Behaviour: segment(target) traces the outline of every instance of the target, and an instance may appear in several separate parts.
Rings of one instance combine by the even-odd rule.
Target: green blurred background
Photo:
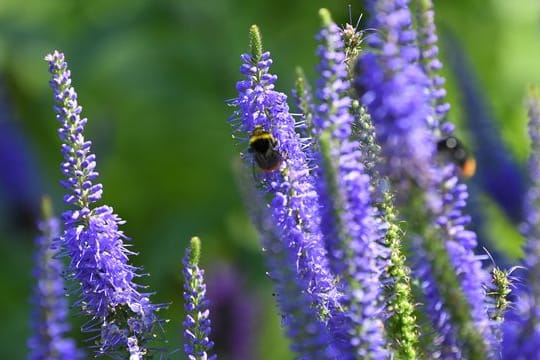
[[[140,254],[132,260],[152,276],[141,280],[157,292],[153,301],[172,303],[162,316],[171,320],[165,329],[169,349],[181,348],[182,330],[181,259],[190,237],[197,234],[203,241],[203,264],[210,278],[223,271],[223,265],[235,270],[238,283],[245,293],[241,298],[253,304],[247,320],[233,317],[223,327],[233,329],[234,321],[253,322],[245,340],[253,350],[246,358],[261,359],[292,359],[281,332],[257,237],[243,208],[232,165],[238,154],[227,119],[232,111],[224,102],[235,96],[235,83],[239,78],[240,54],[248,49],[248,27],[255,22],[261,27],[265,49],[272,51],[274,61],[273,72],[280,76],[276,86],[287,93],[294,85],[294,66],[303,65],[309,78],[314,79],[315,35],[319,23],[317,12],[320,7],[329,8],[338,24],[349,21],[347,4],[352,4],[354,22],[361,11],[363,2],[310,0],[294,1],[278,0],[268,1],[226,0],[193,1],[179,0],[132,1],[28,0],[20,1],[0,0],[0,76],[11,107],[10,119],[21,134],[34,165],[34,191],[52,194],[58,212],[62,211],[59,165],[61,158],[44,55],[57,48],[65,53],[85,116],[89,118],[86,135],[93,142],[104,189],[103,202],[112,206],[127,223],[122,227]],[[496,125],[515,159],[523,163],[527,156],[526,113],[523,101],[528,84],[540,83],[540,3],[536,0],[513,2],[502,0],[448,0],[435,2],[438,27],[454,34],[463,47],[496,119]],[[0,264],[0,311],[2,315],[0,359],[20,359],[25,358],[28,332],[34,228],[14,223],[7,203],[0,194],[0,245],[2,253]],[[489,205],[487,211],[498,234],[499,246],[517,255],[520,238],[496,208]],[[461,124],[460,95],[450,73],[445,71],[454,120]],[[462,124],[458,132],[466,139],[470,139]],[[180,350],[170,358],[184,358]],[[14,169],[1,168],[4,176]],[[217,337],[217,347],[224,346]]]

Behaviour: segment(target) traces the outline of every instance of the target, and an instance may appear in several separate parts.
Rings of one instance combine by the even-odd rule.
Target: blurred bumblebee
[[[277,141],[272,134],[262,128],[262,126],[256,126],[250,137],[249,142],[250,149],[248,150],[253,154],[255,162],[264,172],[271,172],[276,170],[280,167],[282,160],[280,153],[276,149],[277,145]]]
[[[476,161],[473,156],[471,156],[460,141],[454,136],[450,136],[442,139],[437,143],[437,152],[445,156],[450,160],[454,162],[461,170],[462,176],[468,178],[474,175],[476,171]]]

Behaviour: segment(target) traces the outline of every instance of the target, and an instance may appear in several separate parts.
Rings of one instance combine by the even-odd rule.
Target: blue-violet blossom
[[[54,93],[56,118],[61,124],[59,131],[64,159],[62,166],[62,172],[65,177],[61,184],[69,191],[64,197],[64,202],[74,208],[63,213],[64,231],[61,240],[70,261],[68,273],[80,284],[80,298],[76,303],[91,319],[82,329],[86,331],[100,333],[96,340],[98,354],[121,353],[129,352],[131,358],[141,358],[147,353],[146,342],[154,336],[153,331],[158,321],[155,313],[160,307],[151,303],[148,294],[139,292],[141,286],[133,282],[138,275],[138,269],[128,263],[128,257],[134,253],[126,249],[124,242],[127,238],[119,228],[123,222],[108,205],[95,206],[102,196],[102,185],[94,183],[98,176],[95,155],[90,152],[91,142],[85,140],[83,132],[88,119],[79,117],[83,108],[77,103],[77,94],[71,84],[71,75],[62,53],[56,51],[46,56],[52,76],[50,83]]]
[[[73,340],[65,336],[70,329],[68,321],[69,305],[65,293],[65,284],[62,275],[64,266],[58,257],[59,249],[58,239],[60,232],[60,221],[53,216],[49,200],[43,199],[44,219],[38,223],[41,234],[36,239],[37,252],[36,250],[34,275],[37,281],[32,298],[33,311],[32,316],[32,335],[28,342],[30,353],[27,359],[34,360],[46,359],[55,360],[69,360],[81,358],[81,354]]]
[[[527,239],[524,250],[525,256],[523,262],[527,272],[523,282],[516,284],[516,301],[507,313],[504,329],[503,354],[506,359],[540,359],[540,224],[540,105],[535,88],[528,98],[529,114],[529,135],[531,139],[531,154],[529,160],[529,173],[531,184],[525,198],[525,210],[526,218],[521,230]]]
[[[184,351],[190,360],[208,360],[217,359],[216,355],[209,356],[208,352],[213,348],[214,344],[209,338],[211,330],[211,323],[209,317],[209,303],[206,297],[206,285],[204,281],[204,270],[200,269],[199,265],[200,251],[201,244],[199,238],[195,237],[191,239],[190,246],[186,249],[186,253],[183,262],[184,288],[183,296],[185,301],[184,306],[186,313],[186,318],[184,322]]]
[[[319,202],[306,156],[302,149],[304,145],[295,131],[295,122],[289,111],[286,95],[273,89],[277,77],[269,73],[269,68],[272,63],[269,52],[263,53],[258,28],[254,25],[251,29],[251,54],[245,54],[241,56],[243,63],[240,69],[245,78],[237,83],[238,96],[230,103],[238,108],[232,118],[237,127],[237,131],[244,137],[250,136],[258,126],[270,133],[277,142],[276,149],[283,159],[279,170],[260,174],[261,181],[260,190],[270,198],[268,205],[276,235],[281,239],[285,263],[290,270],[291,275],[287,278],[278,277],[297,289],[296,293],[279,294],[282,313],[288,336],[292,338],[293,350],[302,356],[325,357],[331,349],[331,341],[321,320],[332,315],[339,306],[339,294],[336,290],[335,282],[329,270],[320,227]],[[250,157],[245,157],[250,166],[255,166]],[[290,285],[277,284],[278,288],[284,289]],[[282,269],[270,269],[270,276],[274,270],[281,273]]]
[[[402,183],[404,178],[412,178],[422,186],[429,182],[432,175],[429,165],[432,161],[435,145],[432,137],[427,128],[427,123],[434,117],[428,94],[429,80],[417,62],[419,54],[415,44],[415,33],[412,29],[412,19],[408,6],[408,1],[400,1],[386,0],[378,1],[370,0],[367,5],[372,14],[371,27],[378,29],[378,33],[366,38],[367,48],[360,55],[355,68],[356,72],[355,86],[360,94],[362,103],[367,107],[375,126],[378,141],[382,148],[382,154],[387,160],[382,175],[389,175]]]
[[[477,246],[477,238],[475,232],[465,229],[471,222],[470,216],[462,214],[468,197],[467,185],[461,183],[458,174],[458,169],[454,164],[439,165],[437,169],[437,175],[434,180],[439,192],[439,196],[442,201],[434,207],[436,217],[434,227],[440,227],[442,239],[446,241],[446,247],[452,264],[460,282],[463,292],[469,303],[473,322],[477,331],[481,334],[487,345],[488,353],[495,354],[498,350],[498,345],[493,333],[497,332],[495,323],[490,320],[489,315],[492,305],[490,298],[486,296],[486,290],[491,281],[491,277],[487,271],[483,269],[482,262],[487,257],[474,255],[474,251]],[[445,100],[446,92],[444,88],[445,79],[439,74],[442,64],[438,57],[437,37],[435,24],[433,4],[431,0],[418,0],[419,14],[418,18],[419,36],[418,44],[421,51],[420,61],[430,80],[430,94],[436,113],[435,119],[428,125],[433,132],[433,136],[451,136],[455,130],[452,123],[444,121],[450,107]]]
[[[326,9],[322,9],[320,13],[323,20],[323,26],[318,35],[319,44],[317,52],[320,60],[317,70],[321,76],[317,83],[316,95],[318,102],[315,107],[313,123],[315,137],[321,139],[321,150],[326,154],[320,154],[321,161],[320,168],[319,194],[321,198],[323,231],[332,270],[344,277],[344,304],[347,309],[345,315],[348,321],[345,325],[341,325],[334,332],[346,332],[350,340],[343,352],[354,358],[385,359],[388,355],[382,318],[383,308],[381,301],[382,289],[381,276],[387,265],[388,251],[379,243],[381,236],[371,203],[370,188],[370,178],[365,173],[358,142],[350,140],[354,118],[350,111],[352,101],[349,96],[351,89],[344,45],[340,28],[330,19],[330,15]]]
[[[435,15],[432,0],[418,0],[417,18],[418,20],[418,44],[420,52],[420,63],[428,76],[430,81],[430,86],[429,88],[435,109],[436,117],[427,119],[433,121],[428,124],[435,132],[440,127],[450,109],[450,105],[445,99],[446,95],[446,91],[444,87],[445,78],[439,74],[443,66],[438,57],[439,51],[437,43],[438,39],[434,19]]]
[[[449,311],[453,322],[459,321],[461,340],[472,346],[468,350],[473,354],[493,351],[495,346],[489,316],[489,305],[484,286],[490,282],[489,274],[482,268],[481,257],[476,256],[473,251],[477,244],[475,234],[464,227],[471,221],[469,217],[462,214],[467,198],[466,186],[459,183],[455,165],[436,167],[434,154],[436,114],[433,105],[442,101],[445,92],[436,91],[442,84],[438,83],[434,86],[419,64],[419,52],[416,46],[416,35],[413,29],[408,0],[382,0],[368,2],[373,15],[372,24],[382,35],[368,38],[369,52],[361,56],[357,65],[357,87],[372,116],[378,136],[390,169],[389,174],[402,185],[405,177],[409,177],[422,189],[428,221],[428,228],[421,230],[432,234],[430,238],[424,239],[423,247],[436,248],[429,241],[442,240],[447,252],[437,250],[438,260],[430,254],[419,262],[422,266],[430,266],[428,261],[441,261],[440,256],[446,257],[452,266],[439,266],[439,271],[453,271],[456,275],[435,274],[436,281],[449,280],[448,284],[430,284],[441,287],[459,285],[467,301],[458,301],[461,308]],[[427,309],[441,334],[448,342],[452,337],[443,330],[449,326],[439,321],[443,318],[436,311],[441,302],[449,307],[457,306],[452,299],[426,298],[428,304]],[[420,39],[429,42],[422,47],[432,50],[433,37],[424,36]],[[428,63],[429,74],[433,76],[439,65]],[[446,348],[455,349],[460,345],[446,343]],[[430,279],[424,278],[423,282],[426,290]],[[427,292],[433,296],[440,293],[432,289]],[[486,344],[477,344],[480,336]],[[419,272],[426,275],[435,269]],[[427,57],[435,58],[433,53]],[[443,109],[439,107],[439,116]]]

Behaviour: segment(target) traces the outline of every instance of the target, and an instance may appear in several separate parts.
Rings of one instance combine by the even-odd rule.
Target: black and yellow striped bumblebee
[[[460,140],[453,136],[449,136],[438,141],[437,146],[437,152],[447,157],[451,161],[453,162],[460,168],[462,176],[468,178],[474,175],[476,171],[476,161],[474,157],[469,153],[463,145]]]
[[[259,125],[254,128],[249,140],[249,150],[253,155],[255,163],[265,172],[271,172],[276,170],[280,167],[282,160],[281,154],[276,149],[278,144],[277,141],[270,132],[264,130],[262,126]]]

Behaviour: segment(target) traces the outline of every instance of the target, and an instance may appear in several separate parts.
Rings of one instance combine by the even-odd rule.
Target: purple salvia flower
[[[32,298],[33,309],[32,316],[32,335],[28,342],[30,353],[27,359],[34,360],[46,359],[55,360],[68,360],[82,358],[82,354],[77,348],[74,340],[66,337],[66,333],[71,329],[68,322],[69,305],[66,297],[64,280],[62,276],[63,264],[57,257],[59,252],[58,241],[60,230],[60,224],[58,219],[53,217],[51,203],[48,198],[44,198],[42,204],[44,218],[39,224],[40,235],[36,239],[37,253],[36,251],[34,275],[37,281]]]
[[[270,199],[268,205],[277,238],[282,241],[279,247],[274,245],[270,250],[280,252],[280,258],[288,269],[279,269],[279,274],[286,270],[290,275],[286,277],[270,275],[278,281],[283,280],[299,291],[280,294],[280,305],[284,311],[284,323],[288,329],[288,336],[293,339],[293,349],[303,357],[309,358],[326,357],[330,341],[320,318],[330,317],[338,306],[340,294],[336,291],[335,282],[329,271],[320,228],[320,219],[318,198],[306,156],[302,149],[303,143],[295,132],[295,121],[289,112],[286,95],[273,89],[277,77],[269,73],[269,68],[272,62],[269,52],[263,53],[258,27],[252,26],[251,31],[252,54],[243,54],[241,71],[245,79],[237,83],[238,97],[231,102],[238,108],[233,119],[238,121],[237,131],[245,136],[250,136],[258,126],[270,134],[277,142],[276,148],[282,159],[279,169],[261,174],[261,190]],[[278,290],[287,288],[286,283],[277,283]],[[248,163],[253,160],[247,157]],[[271,270],[276,268],[271,265]]]
[[[505,359],[540,359],[540,284],[538,280],[540,276],[540,106],[537,89],[533,88],[528,98],[529,114],[529,135],[531,139],[531,153],[528,165],[529,175],[531,183],[525,198],[525,211],[526,217],[521,229],[526,238],[523,264],[526,270],[526,276],[521,283],[516,284],[516,293],[517,299],[508,312],[504,326],[503,354]]]
[[[184,288],[184,308],[186,312],[186,318],[183,324],[184,328],[184,351],[190,360],[208,360],[217,359],[216,355],[209,355],[208,352],[213,348],[214,344],[209,338],[211,330],[211,323],[209,317],[209,303],[206,297],[206,286],[204,282],[204,271],[199,268],[200,248],[201,246],[199,238],[195,237],[191,239],[190,245],[187,249],[183,262]]]
[[[62,184],[69,192],[64,198],[65,203],[72,206],[73,210],[66,211],[63,215],[65,230],[61,240],[66,252],[70,259],[69,273],[80,285],[80,298],[77,304],[91,319],[82,330],[100,333],[97,340],[98,354],[119,352],[141,357],[147,352],[146,343],[153,335],[154,326],[159,322],[155,313],[161,307],[150,303],[149,294],[139,292],[140,286],[133,282],[138,269],[128,264],[128,257],[134,253],[127,250],[124,241],[128,239],[118,227],[124,223],[107,205],[97,207],[93,204],[100,200],[102,192],[102,185],[94,183],[97,178],[95,155],[90,152],[91,142],[85,140],[83,132],[88,119],[79,117],[83,108],[77,103],[77,95],[71,84],[71,75],[62,53],[57,51],[46,56],[52,78],[50,84],[54,92],[56,117],[61,124],[59,134],[62,141],[62,151],[65,160],[62,164],[62,169],[65,179]],[[137,339],[138,355],[134,353],[133,339]]]
[[[333,272],[344,277],[344,297],[346,325],[340,324],[333,329],[333,333],[344,332],[350,341],[340,348],[344,358],[351,357],[385,359],[388,355],[384,333],[381,298],[382,292],[381,276],[386,266],[387,250],[377,242],[381,239],[371,202],[369,176],[365,174],[358,142],[350,140],[354,118],[350,111],[352,100],[348,95],[351,91],[345,51],[339,27],[331,20],[329,12],[325,9],[321,9],[320,14],[324,24],[317,38],[321,43],[317,51],[320,61],[317,71],[321,76],[318,81],[316,94],[318,102],[314,112],[314,132],[321,140],[321,179],[319,187],[322,209],[323,230]]]
[[[426,125],[433,117],[428,90],[430,81],[417,63],[418,51],[415,45],[415,34],[411,27],[412,20],[407,1],[396,1],[390,0],[372,1],[367,4],[372,11],[372,27],[377,28],[381,35],[374,34],[366,39],[368,47],[359,57],[356,67],[356,76],[355,85],[361,96],[362,103],[367,107],[375,126],[378,141],[382,147],[382,154],[387,160],[382,175],[390,175],[393,179],[403,181],[405,177],[410,177],[420,184],[428,184],[432,175],[429,168],[435,148],[435,143]]]

